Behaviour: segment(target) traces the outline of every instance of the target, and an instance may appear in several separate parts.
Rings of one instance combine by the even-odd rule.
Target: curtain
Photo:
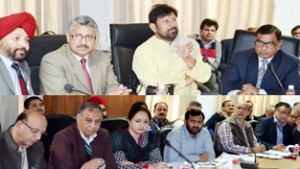
[[[25,11],[32,14],[35,18],[38,26],[37,35],[41,34],[47,31],[52,31],[58,34],[66,33],[69,21],[75,17],[79,15],[79,0],[0,0],[0,17],[20,12]]]
[[[165,3],[172,6],[178,10],[178,17],[179,29],[187,35],[198,33],[201,21],[206,18],[212,18],[217,20],[220,26],[216,38],[220,40],[228,38],[232,38],[236,29],[246,29],[249,27],[258,27],[264,24],[271,23],[273,20],[273,16],[275,5],[274,0],[263,0],[265,1],[257,0],[183,0],[136,0],[115,0],[114,8],[115,10],[115,23],[137,23],[141,22],[148,23],[148,14],[152,5],[160,3]]]

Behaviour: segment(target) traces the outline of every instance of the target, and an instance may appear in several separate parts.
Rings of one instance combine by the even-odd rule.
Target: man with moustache
[[[24,109],[27,110],[36,110],[43,114],[44,114],[45,111],[44,108],[43,100],[39,97],[35,96],[32,96],[28,98],[24,101]]]
[[[205,117],[203,112],[199,110],[195,109],[191,109],[185,113],[185,124],[178,128],[173,129],[167,136],[166,140],[167,139],[170,143],[173,146],[186,157],[191,161],[197,161],[206,162],[214,160],[215,156],[213,145],[210,135],[207,129],[203,127]],[[164,152],[164,161],[169,162],[184,162],[185,160],[177,153],[171,148],[165,145]]]
[[[112,69],[110,56],[106,53],[95,49],[99,36],[99,31],[96,23],[90,16],[78,16],[70,22],[68,31],[66,35],[68,43],[56,50],[45,55],[42,60],[41,63],[39,75],[41,82],[40,94],[54,95],[71,94],[63,88],[67,84],[71,84],[77,89],[86,93],[104,95],[110,94],[111,95],[128,95],[131,90],[124,86],[118,84],[117,79]],[[83,94],[73,91],[72,90],[72,94]]]
[[[245,121],[246,118],[249,112],[249,105],[245,102],[240,102],[234,110],[234,114],[227,118],[222,122],[217,125],[215,131],[215,145],[217,157],[222,152],[226,152],[240,154],[258,153],[266,150],[265,146],[258,144],[256,139],[252,128],[249,122]]]
[[[152,131],[155,135],[160,130],[163,128],[168,127],[172,127],[172,123],[166,118],[168,113],[168,107],[167,103],[163,102],[157,102],[154,106],[154,111],[153,109],[154,115],[154,116],[151,120],[150,124],[149,125],[149,131]]]
[[[31,72],[29,67],[26,61],[27,55],[29,48],[29,40],[33,38],[36,28],[36,22],[33,16],[25,11],[21,13],[14,14],[1,18],[0,19],[0,95],[30,95],[34,94],[31,84],[31,80],[30,76]]]
[[[165,4],[158,4],[153,6],[151,11],[149,14],[149,27],[154,33],[154,35],[136,49],[133,59],[132,67],[138,78],[141,84],[136,90],[140,90],[139,94],[145,94],[147,86],[153,87],[161,85],[172,86],[168,84],[175,84],[174,93],[176,95],[183,95],[200,94],[200,92],[197,88],[196,82],[203,83],[209,80],[211,76],[211,70],[210,66],[202,61],[202,57],[199,51],[199,44],[194,40],[189,38],[178,32],[177,14],[177,10],[172,7]]]

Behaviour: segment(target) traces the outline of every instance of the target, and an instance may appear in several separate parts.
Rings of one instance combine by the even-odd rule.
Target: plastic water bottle
[[[241,167],[238,159],[233,159],[232,162],[232,169],[243,169]]]
[[[295,95],[296,94],[294,89],[294,85],[288,85],[288,90],[286,91],[286,95]]]
[[[299,151],[299,147],[298,144],[295,144],[295,147],[293,149],[292,158],[293,160],[297,160]]]
[[[156,92],[156,95],[167,95],[168,93],[166,87],[165,89],[165,85],[159,85],[159,86]]]

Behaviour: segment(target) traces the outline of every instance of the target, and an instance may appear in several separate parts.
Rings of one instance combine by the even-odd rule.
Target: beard
[[[160,33],[161,32],[157,32],[158,36],[163,39],[167,41],[173,41],[176,37],[178,34],[178,28],[174,27],[170,29],[169,29],[165,35]]]
[[[28,50],[27,52],[26,48],[17,48],[13,50],[11,47],[5,46],[4,45],[0,47],[2,52],[7,56],[5,57],[8,57],[12,59],[14,61],[22,62],[23,61],[27,59],[28,55]]]
[[[190,134],[196,134],[194,135],[198,134],[201,130],[201,128],[199,127],[190,127],[187,123],[186,127]]]

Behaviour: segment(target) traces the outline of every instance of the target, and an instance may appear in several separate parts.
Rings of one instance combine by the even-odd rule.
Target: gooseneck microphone
[[[219,74],[217,68],[206,58],[204,57],[202,58],[203,62],[207,63],[215,70],[212,70],[213,74],[214,72],[216,76],[216,82],[218,83],[219,87],[219,94],[222,94],[222,88],[223,90],[222,86],[223,88],[222,82],[219,78]]]
[[[285,94],[283,86],[275,72],[272,64],[270,63],[269,62],[267,66],[268,68],[269,69],[270,69],[272,73],[276,80],[276,81],[280,87],[282,92],[282,95],[286,95]]]
[[[165,145],[166,145],[173,149],[179,156],[180,157],[184,160],[190,164],[191,164],[192,168],[195,169],[195,168],[192,162],[186,157],[178,150],[173,146],[171,144],[169,141],[170,140],[165,140]]]
[[[68,93],[77,92],[81,93],[85,95],[92,95],[90,94],[75,88],[74,86],[70,84],[66,84],[64,87],[64,90],[68,92]]]

